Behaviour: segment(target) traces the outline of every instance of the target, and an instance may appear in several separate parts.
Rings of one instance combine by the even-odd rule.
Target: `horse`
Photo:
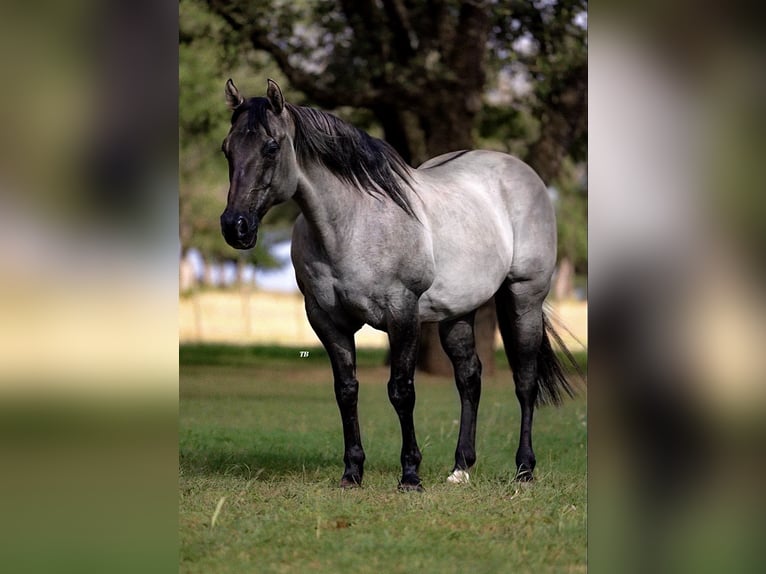
[[[266,97],[244,98],[230,78],[224,88],[231,115],[231,127],[221,146],[229,167],[228,199],[219,221],[225,242],[241,251],[254,247],[260,222],[272,206],[293,199],[301,210],[293,228],[291,256],[308,319],[330,358],[344,441],[344,470],[339,485],[345,489],[362,485],[365,457],[358,420],[355,333],[365,324],[387,333],[390,346],[390,377],[386,388],[401,425],[401,490],[423,490],[418,470],[422,458],[412,420],[416,397],[414,382],[420,327],[422,322],[437,322],[440,341],[453,366],[461,407],[459,434],[450,483],[467,483],[476,458],[475,439],[482,366],[475,349],[474,320],[476,309],[494,297],[499,328],[512,372],[522,417],[514,478],[531,481],[537,461],[532,447],[533,412],[537,404],[560,403],[564,393],[573,397],[573,390],[550,343],[549,334],[561,342],[543,308],[556,262],[556,217],[545,185],[531,167],[510,155],[493,151],[460,151],[439,155],[413,170],[390,145],[328,113],[287,103],[277,83],[268,79]]]

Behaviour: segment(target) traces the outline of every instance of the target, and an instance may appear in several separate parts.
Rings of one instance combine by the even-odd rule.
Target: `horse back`
[[[555,265],[556,233],[555,217],[545,185],[533,170],[523,162],[507,154],[489,151],[446,153],[423,164],[416,172],[420,186],[422,214],[432,238],[436,275],[432,288],[424,296],[425,317],[436,320],[443,314],[430,311],[443,308],[457,311],[472,305],[478,306],[491,297],[504,279],[519,279],[534,275],[544,284],[548,281]]]

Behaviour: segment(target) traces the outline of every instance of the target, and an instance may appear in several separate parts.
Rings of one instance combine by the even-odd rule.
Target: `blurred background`
[[[315,346],[318,342],[305,318],[289,258],[290,229],[298,211],[293,203],[277,207],[265,219],[259,244],[248,252],[237,252],[223,243],[218,224],[228,188],[228,167],[218,149],[228,130],[230,115],[223,98],[223,85],[230,76],[247,96],[264,95],[267,77],[276,79],[290,103],[322,108],[387,141],[413,166],[444,152],[483,147],[512,153],[531,164],[547,183],[559,217],[559,260],[551,302],[574,336],[566,336],[570,345],[587,339],[586,317],[587,267],[587,14],[585,1],[539,2],[459,2],[455,1],[373,2],[267,2],[180,0],[179,86],[181,287],[180,336],[182,342],[273,343]],[[451,366],[441,351],[435,326],[424,329],[420,369],[450,375]],[[479,314],[480,348],[485,369],[493,370],[497,337],[492,308]],[[386,346],[386,335],[365,327],[356,339],[359,346]]]
[[[0,268],[0,510],[0,561],[7,572],[131,572],[174,571],[177,567],[176,525],[178,348],[177,343],[178,257],[177,4],[150,0],[130,2],[84,0],[25,2],[11,0],[0,3]]]
[[[758,483],[763,475],[766,402],[765,317],[763,248],[766,57],[762,21],[754,21],[746,3],[684,2],[611,3],[589,13],[589,379],[589,567],[595,571],[648,572],[760,572],[766,567],[766,555],[756,533],[766,518],[766,500]]]

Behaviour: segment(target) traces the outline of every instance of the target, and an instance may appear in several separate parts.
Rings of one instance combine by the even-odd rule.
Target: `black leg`
[[[362,445],[357,413],[358,383],[356,376],[356,362],[354,336],[355,329],[341,329],[310,297],[306,297],[306,310],[310,323],[328,352],[333,370],[335,395],[341,415],[344,439],[344,457],[345,469],[339,485],[344,488],[360,486],[362,482],[365,456]]]
[[[421,481],[418,475],[418,469],[422,457],[416,441],[413,416],[415,403],[414,375],[417,357],[419,329],[419,321],[417,315],[417,298],[411,296],[404,303],[396,306],[397,314],[388,318],[388,331],[391,348],[391,377],[388,383],[388,396],[400,420],[402,436],[402,447],[401,454],[402,476],[398,487],[403,490],[422,490]]]
[[[448,480],[455,483],[467,482],[469,478],[468,471],[476,461],[475,440],[477,415],[481,391],[481,364],[475,349],[474,326],[474,312],[458,319],[444,322],[439,325],[439,332],[442,345],[453,365],[456,383],[461,403],[460,427],[453,471]]]
[[[547,290],[530,282],[510,283],[510,293],[505,289],[497,295],[496,300],[501,309],[498,313],[498,322],[506,348],[510,340],[513,349],[506,349],[513,372],[517,398],[521,408],[521,419],[519,444],[516,456],[517,480],[527,481],[532,479],[536,461],[532,445],[532,431],[534,408],[538,394],[537,371],[537,361],[544,330],[542,304]]]

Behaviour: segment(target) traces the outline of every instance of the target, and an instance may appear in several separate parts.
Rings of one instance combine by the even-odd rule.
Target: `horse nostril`
[[[237,220],[235,224],[235,228],[238,236],[241,238],[245,237],[249,229],[248,221],[243,217],[240,216]]]

